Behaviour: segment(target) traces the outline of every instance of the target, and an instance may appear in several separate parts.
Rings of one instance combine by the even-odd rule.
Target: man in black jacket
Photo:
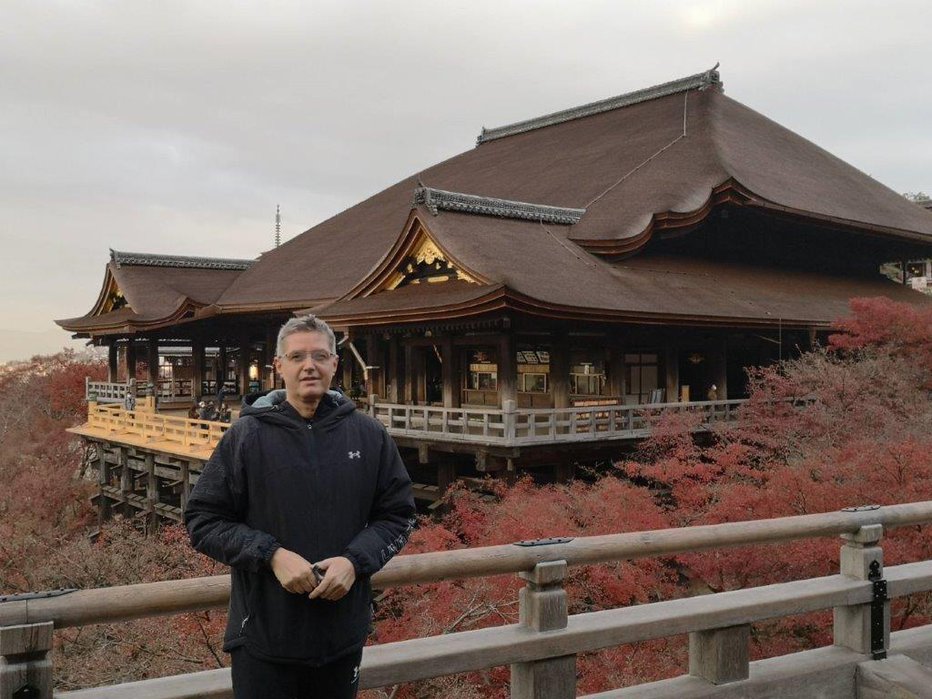
[[[224,650],[231,652],[234,693],[238,699],[257,697],[323,697],[334,699],[356,696],[359,664],[370,621],[370,577],[404,546],[416,520],[411,483],[394,443],[380,423],[357,411],[353,402],[328,388],[337,366],[334,333],[322,320],[309,316],[290,320],[280,329],[275,364],[285,383],[285,391],[274,391],[243,408],[238,421],[226,432],[189,497],[185,519],[194,548],[232,567],[232,587]]]

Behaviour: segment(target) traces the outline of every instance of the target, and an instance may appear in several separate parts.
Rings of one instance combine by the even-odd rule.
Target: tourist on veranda
[[[285,389],[247,398],[239,419],[225,433],[192,492],[184,515],[194,548],[232,567],[232,584],[224,650],[231,653],[233,690],[238,699],[285,697],[340,699],[356,697],[361,657],[371,618],[369,578],[403,547],[416,521],[411,482],[393,442],[381,424],[355,408],[355,403],[329,387],[337,366],[333,331],[322,320],[309,316],[290,320],[279,330],[275,368],[284,381]]]

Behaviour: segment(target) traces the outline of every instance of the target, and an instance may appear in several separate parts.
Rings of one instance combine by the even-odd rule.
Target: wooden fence
[[[126,435],[150,442],[167,442],[189,447],[197,447],[214,448],[230,424],[205,420],[196,420],[157,413],[149,410],[127,410],[120,405],[102,405],[89,401],[87,427],[115,437],[119,435]]]
[[[697,413],[703,416],[703,429],[707,429],[711,423],[733,419],[739,406],[747,401],[741,399],[717,401],[631,405],[608,405],[559,408],[516,408],[514,401],[506,401],[504,409],[477,407],[448,408],[385,403],[371,395],[368,414],[383,423],[392,435],[444,441],[478,443],[491,445],[514,446],[636,439],[647,436],[658,417],[665,412],[682,412]]]
[[[520,623],[367,647],[362,658],[361,687],[375,688],[510,664],[512,698],[565,699],[576,696],[576,655],[647,639],[689,634],[688,676],[601,694],[599,698],[616,697],[854,697],[859,669],[891,651],[889,599],[932,589],[932,560],[884,568],[880,542],[884,529],[932,523],[932,501],[796,517],[572,539],[532,546],[517,544],[395,557],[372,581],[375,588],[513,573],[527,582],[520,595]],[[840,573],[832,576],[569,616],[563,582],[572,566],[834,535],[842,536]],[[228,575],[81,591],[57,597],[0,602],[0,699],[9,699],[26,684],[36,689],[35,697],[50,698],[53,672],[49,658],[53,629],[220,607],[229,601]],[[755,622],[833,608],[835,646],[754,663],[748,662],[749,628]],[[61,699],[232,697],[228,668],[58,694]],[[932,655],[932,626],[898,633],[891,650]]]

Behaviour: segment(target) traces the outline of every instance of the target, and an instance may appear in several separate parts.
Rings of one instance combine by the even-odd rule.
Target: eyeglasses
[[[332,352],[321,350],[316,350],[312,351],[294,351],[282,357],[292,364],[304,364],[309,357],[314,363],[319,365],[324,363],[334,356]]]

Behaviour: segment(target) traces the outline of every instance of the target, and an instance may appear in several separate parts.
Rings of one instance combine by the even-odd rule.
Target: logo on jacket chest
[[[348,457],[350,460],[355,459],[361,459],[361,451],[357,450],[358,451],[349,451],[348,453]]]

